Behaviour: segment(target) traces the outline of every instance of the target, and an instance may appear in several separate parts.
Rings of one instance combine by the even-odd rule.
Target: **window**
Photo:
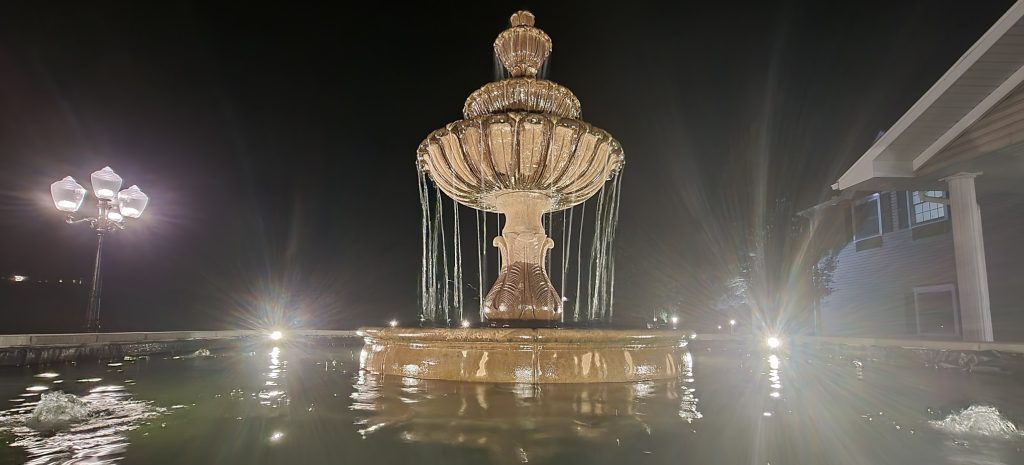
[[[936,202],[930,202],[923,198],[920,193],[915,191],[909,196],[910,200],[910,217],[913,225],[918,225],[942,220],[946,219],[947,215],[946,205]],[[925,191],[927,197],[945,198],[946,194],[944,191]]]
[[[954,337],[959,336],[960,332],[957,298],[954,284],[943,284],[943,285],[915,287],[914,292],[917,332],[920,335]]]
[[[879,194],[873,194],[855,203],[853,207],[854,233],[855,239],[859,240],[881,235],[881,212],[880,207]]]

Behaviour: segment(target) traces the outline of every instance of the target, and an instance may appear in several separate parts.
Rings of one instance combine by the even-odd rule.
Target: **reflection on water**
[[[1024,406],[1018,378],[882,363],[876,359],[782,349],[764,353],[760,347],[702,347],[684,355],[679,379],[629,384],[551,385],[461,383],[372,376],[358,371],[360,345],[261,341],[218,356],[195,355],[51,366],[34,373],[20,369],[0,370],[0,396],[13,408],[0,414],[0,440],[15,447],[0,447],[0,463],[87,463],[251,465],[361,463],[385,464],[444,463],[448,465],[509,463],[614,465],[723,464],[733,465],[766,464],[1024,464],[1024,435],[1013,432],[1024,423]],[[45,415],[54,432],[29,424],[42,399],[60,395],[58,391],[74,394]]]
[[[769,389],[770,387],[769,397],[776,399],[780,398],[782,386],[780,372],[781,362],[777,354],[773,353],[769,355],[768,360],[769,369],[768,373]]]
[[[282,352],[280,348],[276,346],[269,351],[269,362],[268,371],[264,373],[265,379],[263,388],[258,393],[258,397],[261,405],[276,408],[284,405],[288,405],[289,401],[285,387],[285,378],[287,361],[282,361]]]
[[[679,417],[691,424],[695,420],[702,418],[702,414],[698,411],[697,407],[698,399],[695,394],[696,390],[692,385],[694,383],[693,358],[691,352],[685,352],[683,359],[683,367],[680,388],[680,394]]]
[[[678,379],[632,383],[578,384],[548,384],[544,385],[464,383],[378,376],[367,373],[359,373],[353,386],[351,409],[357,412],[355,423],[361,436],[388,435],[408,443],[437,444],[487,450],[494,459],[515,458],[523,462],[540,457],[550,457],[570,439],[593,442],[621,442],[622,438],[637,434],[650,435],[653,430],[669,431],[701,419],[693,382],[692,356],[684,356],[684,375]],[[679,415],[664,415],[675,410]]]

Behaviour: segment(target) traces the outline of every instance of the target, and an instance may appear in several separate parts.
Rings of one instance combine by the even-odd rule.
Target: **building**
[[[813,275],[818,292],[815,309],[818,332],[829,335],[912,336],[980,341],[1024,339],[1024,85],[1024,3],[1017,2],[941,78],[832,185],[836,197],[800,213],[809,220],[813,243],[823,254]]]

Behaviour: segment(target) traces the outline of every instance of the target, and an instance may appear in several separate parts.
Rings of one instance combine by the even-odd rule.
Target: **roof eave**
[[[1020,69],[1004,82],[976,107],[952,126],[926,150],[909,162],[878,160],[879,156],[901,135],[941,96],[997,42],[1013,26],[1024,17],[1024,0],[1018,0],[1008,10],[912,107],[893,124],[832,186],[833,190],[843,190],[861,187],[865,182],[878,177],[913,177],[915,171],[954,139],[1024,80],[1024,68]]]

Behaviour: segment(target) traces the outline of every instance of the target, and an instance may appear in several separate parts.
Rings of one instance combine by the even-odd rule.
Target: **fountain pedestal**
[[[493,242],[501,253],[501,264],[499,274],[492,288],[488,293],[483,303],[484,315],[490,322],[499,326],[513,322],[558,322],[562,315],[562,301],[548,278],[545,262],[547,252],[555,245],[543,230],[542,215],[552,204],[549,197],[541,193],[525,191],[505,193],[495,198],[496,208],[507,217],[501,236],[496,237]]]

